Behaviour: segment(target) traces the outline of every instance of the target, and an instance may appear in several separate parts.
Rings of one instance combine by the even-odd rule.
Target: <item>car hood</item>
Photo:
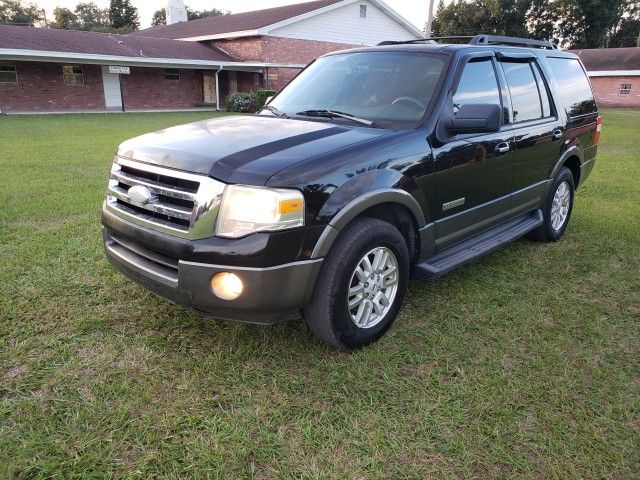
[[[387,130],[339,125],[324,122],[287,119],[270,116],[253,115],[249,116],[237,116],[201,121],[169,128],[140,136],[121,143],[117,156],[194,173],[205,174],[227,183],[264,184],[276,173],[294,164],[322,154],[392,132]]]

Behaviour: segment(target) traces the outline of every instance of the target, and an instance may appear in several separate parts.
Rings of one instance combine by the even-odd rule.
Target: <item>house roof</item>
[[[67,52],[77,54],[103,55],[138,58],[179,59],[233,62],[237,60],[218,49],[201,43],[159,38],[152,38],[113,34],[7,25],[0,25],[0,49],[43,51],[44,52]]]
[[[245,31],[253,31],[312,12],[319,9],[340,3],[344,0],[317,0],[308,2],[221,16],[203,18],[169,25],[163,25],[149,28],[130,33],[129,36],[139,37],[143,36],[161,38],[189,38]]]
[[[588,72],[600,72],[613,71],[617,72],[624,71],[640,71],[640,47],[628,47],[626,48],[611,48],[593,49],[573,50],[571,51],[579,56]]]
[[[344,6],[354,3],[360,0],[317,0],[307,2],[235,14],[205,18],[172,24],[153,27],[130,33],[129,36],[182,39],[187,40],[209,40],[264,35],[268,35],[271,30]],[[392,9],[382,0],[367,0],[417,38],[423,37],[423,33],[414,25]]]

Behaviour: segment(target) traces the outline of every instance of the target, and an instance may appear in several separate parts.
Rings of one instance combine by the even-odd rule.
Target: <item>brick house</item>
[[[167,9],[167,24],[122,35],[0,25],[0,112],[30,112],[176,109],[224,106],[224,100],[230,93],[265,88],[280,89],[311,61],[322,54],[354,46],[373,45],[385,40],[410,40],[423,36],[418,29],[379,0],[321,0],[225,16],[186,21],[186,12],[182,0],[170,0]]]
[[[576,50],[572,51],[580,56],[590,78],[598,104],[603,107],[629,107],[640,108],[640,47],[628,47],[624,48],[592,49]]]

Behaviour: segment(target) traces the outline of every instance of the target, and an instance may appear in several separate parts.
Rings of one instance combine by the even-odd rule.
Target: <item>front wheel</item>
[[[304,310],[305,321],[317,337],[336,347],[349,350],[365,346],[379,339],[390,327],[398,314],[407,287],[409,272],[409,252],[404,238],[395,226],[381,220],[370,218],[359,218],[345,228],[336,241],[323,263],[311,302]]]
[[[532,240],[544,242],[556,242],[564,233],[568,224],[572,210],[575,192],[575,187],[573,175],[568,168],[563,167],[553,180],[550,187],[547,198],[542,208],[543,212],[543,224],[528,235]]]

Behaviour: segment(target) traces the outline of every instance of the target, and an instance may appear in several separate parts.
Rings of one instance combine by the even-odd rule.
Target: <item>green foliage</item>
[[[636,0],[474,0],[468,1],[458,0],[449,4],[439,3],[432,30],[434,36],[464,35],[475,35],[481,33],[530,37],[554,40],[564,48],[596,48],[610,46],[635,44],[638,40],[640,21],[637,14],[640,3]]]
[[[255,93],[251,92],[237,92],[227,97],[226,105],[226,109],[228,112],[249,113],[257,112],[258,108],[257,97]]]
[[[56,7],[54,10],[54,17],[55,21],[50,25],[53,28],[64,29],[69,30],[74,29],[78,29],[78,25],[79,26],[77,17],[69,8]]]
[[[162,8],[155,11],[152,17],[151,24],[151,26],[165,25],[166,23],[166,9]]]
[[[193,10],[186,6],[188,20],[193,20],[201,18],[220,16],[227,15],[231,12],[220,10],[215,8],[207,10]],[[151,23],[152,26],[162,25],[166,24],[166,9],[159,9],[154,12]]]
[[[139,27],[138,10],[132,5],[130,0],[111,0],[109,10],[109,14],[110,26],[115,29],[130,28],[134,30]]]
[[[255,92],[257,111],[263,108],[268,98],[275,95],[277,93],[275,90],[267,89],[260,89]]]
[[[41,9],[35,3],[24,3],[20,0],[0,0],[0,24],[8,24],[34,26],[43,18]]]
[[[94,31],[101,28],[105,28],[109,27],[109,14],[108,9],[103,9],[91,1],[87,3],[78,3],[74,11],[78,27],[79,30]]]

